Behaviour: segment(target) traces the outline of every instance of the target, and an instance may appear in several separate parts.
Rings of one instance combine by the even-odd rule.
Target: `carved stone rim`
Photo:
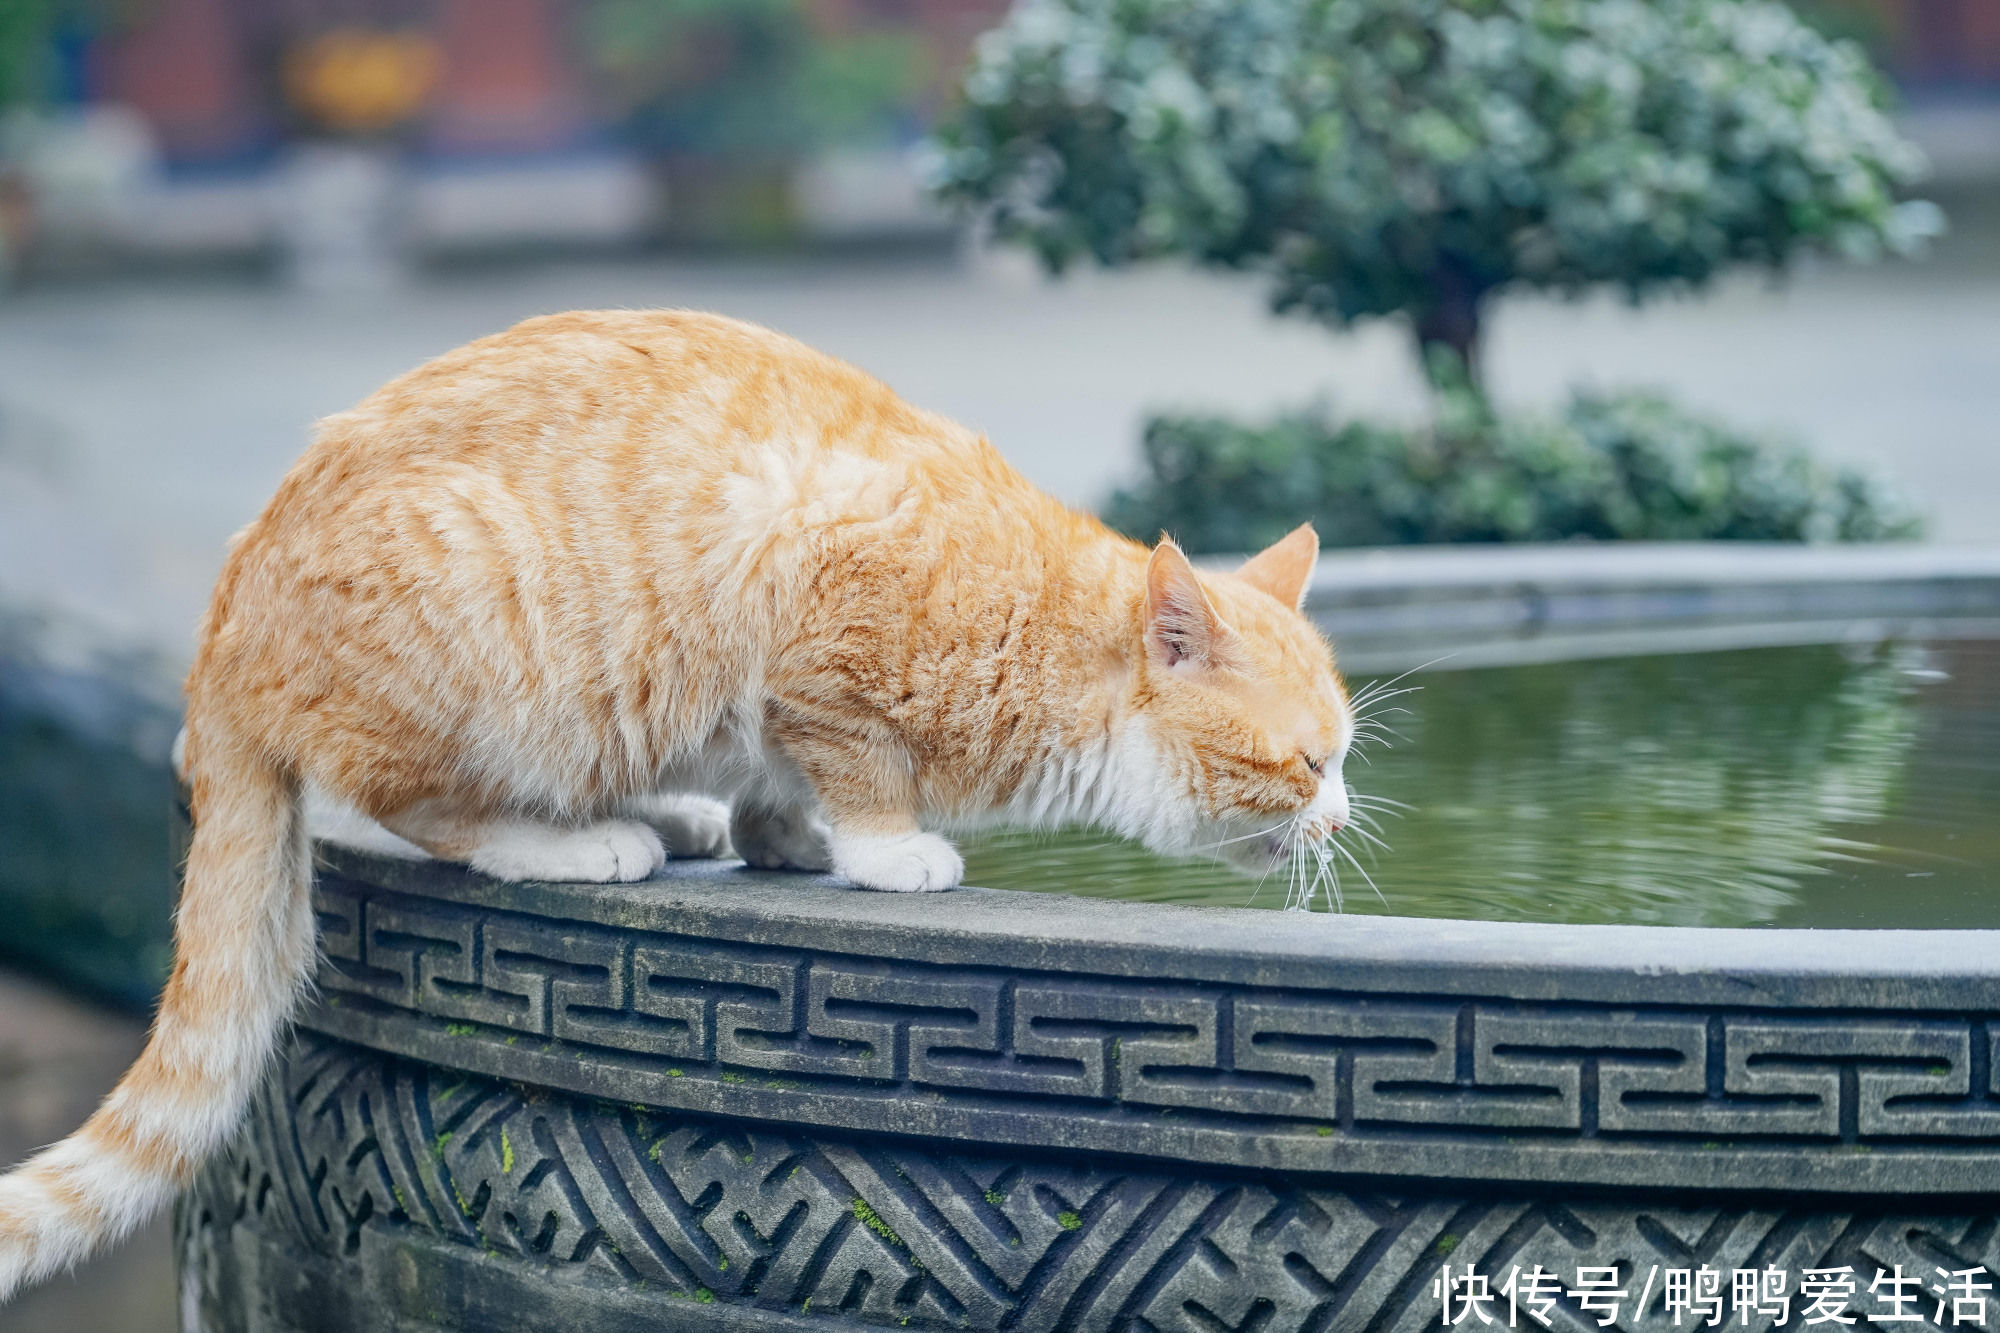
[[[1528,1000],[1663,1004],[1728,1004],[1750,1008],[1943,1010],[2000,1005],[2000,930],[1751,928],[1537,923],[1305,913],[1147,903],[970,887],[939,894],[899,895],[859,891],[829,876],[758,872],[735,863],[677,862],[639,884],[500,884],[468,871],[322,845],[317,854],[327,867],[363,883],[480,908],[511,910],[608,926],[795,948],[824,948],[830,931],[839,934],[841,951],[923,963],[1018,966],[1197,981]]]
[[[2000,1189],[2000,931],[1776,931],[1475,923],[1203,909],[972,889],[918,896],[872,894],[825,879],[688,863],[636,885],[504,884],[455,868],[324,848],[317,904],[328,958],[304,1026],[375,1050],[609,1101],[852,1132],[1092,1152],[1291,1173],[1681,1190],[1950,1195]]]

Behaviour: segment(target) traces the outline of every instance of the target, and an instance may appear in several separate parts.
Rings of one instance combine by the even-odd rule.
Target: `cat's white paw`
[[[739,804],[730,814],[729,838],[738,856],[754,868],[822,872],[832,867],[825,824],[798,804],[775,809],[755,804]]]
[[[630,882],[645,879],[664,864],[667,855],[658,833],[644,823],[619,820],[573,829],[525,823],[495,829],[467,861],[476,870],[499,879],[568,882]]]
[[[960,855],[946,839],[934,834],[921,832],[903,835],[836,835],[832,844],[834,872],[863,888],[893,892],[919,892],[945,890],[961,883],[965,866]]]
[[[731,855],[729,811],[723,803],[707,797],[684,795],[651,795],[633,799],[625,804],[625,812],[649,825],[662,837],[669,858],[686,859],[715,859]]]

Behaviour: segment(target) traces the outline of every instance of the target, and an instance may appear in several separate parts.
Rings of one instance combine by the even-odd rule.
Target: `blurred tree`
[[[791,162],[829,144],[888,137],[924,79],[924,48],[913,32],[897,29],[821,31],[806,0],[596,0],[585,12],[585,43],[606,81],[606,89],[633,137],[655,152]]]
[[[1030,0],[980,42],[960,110],[941,132],[943,194],[989,207],[998,236],[1030,244],[1054,271],[1083,256],[1111,266],[1168,254],[1269,275],[1272,306],[1338,325],[1381,314],[1407,316],[1432,379],[1477,374],[1483,317],[1496,294],[1519,287],[1574,293],[1608,283],[1637,301],[1664,289],[1700,287],[1730,264],[1784,265],[1803,249],[1859,258],[1910,251],[1941,227],[1935,207],[1896,198],[1922,164],[1883,112],[1883,88],[1855,44],[1831,41],[1770,0]]]
[[[0,5],[0,106],[12,106],[39,100],[48,83],[54,59],[53,34],[59,0],[8,0]]]
[[[49,187],[47,132],[54,121],[49,108],[82,100],[83,52],[90,37],[122,19],[144,0],[0,0],[0,289],[12,283],[38,230],[39,196]]]
[[[1887,61],[1895,55],[1900,33],[1896,11],[1879,0],[1788,0],[1804,20],[1829,37],[1857,41],[1877,61]]]
[[[0,0],[0,108],[35,104],[60,93],[63,81],[63,44],[65,37],[78,41],[130,6],[122,0]]]

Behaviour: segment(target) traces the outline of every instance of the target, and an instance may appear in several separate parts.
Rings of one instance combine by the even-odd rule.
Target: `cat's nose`
[[[1337,832],[1349,822],[1350,816],[1349,798],[1344,782],[1337,772],[1329,775],[1323,784],[1314,805],[1313,813],[1320,821],[1331,826],[1331,832]]]

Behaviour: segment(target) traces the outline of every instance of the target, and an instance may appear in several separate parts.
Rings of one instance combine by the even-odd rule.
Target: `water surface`
[[[1375,888],[1350,866],[1340,875],[1338,911],[1480,919],[1725,926],[2000,927],[2000,641],[1766,649],[1420,673],[1386,718],[1401,737],[1349,760],[1346,776],[1355,791],[1410,807],[1379,822],[1387,853],[1352,838]],[[1213,863],[1165,862],[1130,844],[1089,834],[994,834],[966,841],[968,882],[995,887],[1063,891],[1146,901],[1282,908],[1288,895],[1283,871],[1260,884]],[[1337,910],[1326,894],[1314,906]]]

